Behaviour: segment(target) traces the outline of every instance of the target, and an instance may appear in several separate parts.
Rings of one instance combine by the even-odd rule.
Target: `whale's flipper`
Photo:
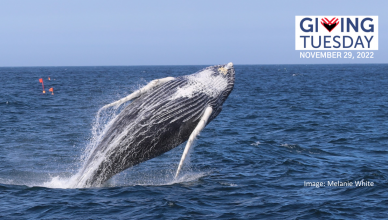
[[[135,99],[154,88],[154,87],[159,86],[167,82],[176,79],[173,77],[167,77],[165,78],[153,80],[145,86],[138,90],[137,90],[126,97],[114,102],[104,106],[99,110],[100,113],[100,111],[109,107],[115,106],[119,106],[124,103],[131,100]]]
[[[186,145],[182,156],[176,173],[175,178],[177,178],[182,167],[185,159],[192,145],[195,138],[196,138],[206,125],[208,121],[208,120],[211,115],[213,111],[212,106],[211,108],[210,106],[206,108],[204,113],[199,122],[191,134],[188,140]]]

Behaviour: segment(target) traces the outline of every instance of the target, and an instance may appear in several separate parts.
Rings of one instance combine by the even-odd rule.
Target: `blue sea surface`
[[[184,149],[182,145],[163,155],[124,171],[102,186],[94,188],[66,188],[68,181],[80,168],[94,136],[93,131],[100,129],[96,124],[96,113],[102,106],[124,97],[154,79],[195,73],[206,66],[41,67],[1,67],[0,73],[0,218],[9,219],[245,219],[360,219],[388,218],[388,64],[369,65],[235,65],[236,77],[234,90],[224,104],[222,113],[206,127],[198,138],[181,177],[177,181],[173,177]],[[337,182],[353,182],[353,186],[328,186]],[[306,186],[306,182],[323,182],[324,187]],[[374,186],[354,186],[358,180]],[[46,94],[42,94],[42,86],[38,79],[43,77]],[[50,87],[54,89],[54,95],[47,91]]]

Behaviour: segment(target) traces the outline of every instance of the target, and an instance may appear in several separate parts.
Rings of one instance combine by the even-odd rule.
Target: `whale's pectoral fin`
[[[213,111],[212,106],[211,108],[210,106],[206,108],[205,111],[198,124],[193,131],[190,136],[185,147],[184,151],[182,156],[176,173],[175,178],[177,178],[185,160],[188,153],[195,139],[204,128],[206,125],[210,116]]]
[[[173,77],[167,77],[165,78],[153,80],[145,86],[138,90],[137,90],[126,97],[114,102],[104,106],[98,111],[114,106],[119,106],[124,103],[126,102],[134,99],[137,98],[146,93],[155,87],[159,86],[167,82],[176,79]]]

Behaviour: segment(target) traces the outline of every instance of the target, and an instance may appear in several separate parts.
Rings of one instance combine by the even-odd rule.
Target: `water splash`
[[[46,182],[44,182],[41,186],[49,188],[74,188],[72,183],[75,181],[74,177],[66,178],[67,177],[54,176],[50,181]]]
[[[145,186],[158,186],[178,184],[187,183],[197,181],[201,178],[209,175],[211,172],[186,171],[177,178],[174,177],[175,169],[172,169],[166,173],[165,170],[158,170],[143,172],[131,172],[127,174],[119,174],[110,180],[98,187],[115,187],[134,186],[138,185]],[[52,177],[50,181],[45,182],[36,184],[14,184],[8,181],[9,182],[5,184],[20,185],[26,185],[31,187],[36,186],[51,188],[60,188],[64,189],[69,188],[84,188],[82,187],[78,187],[74,184],[79,176],[75,175],[71,177],[64,177],[58,176]]]

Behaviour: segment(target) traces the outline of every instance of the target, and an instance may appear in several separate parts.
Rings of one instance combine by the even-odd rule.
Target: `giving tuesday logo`
[[[295,16],[295,49],[298,50],[378,50],[378,16]]]

